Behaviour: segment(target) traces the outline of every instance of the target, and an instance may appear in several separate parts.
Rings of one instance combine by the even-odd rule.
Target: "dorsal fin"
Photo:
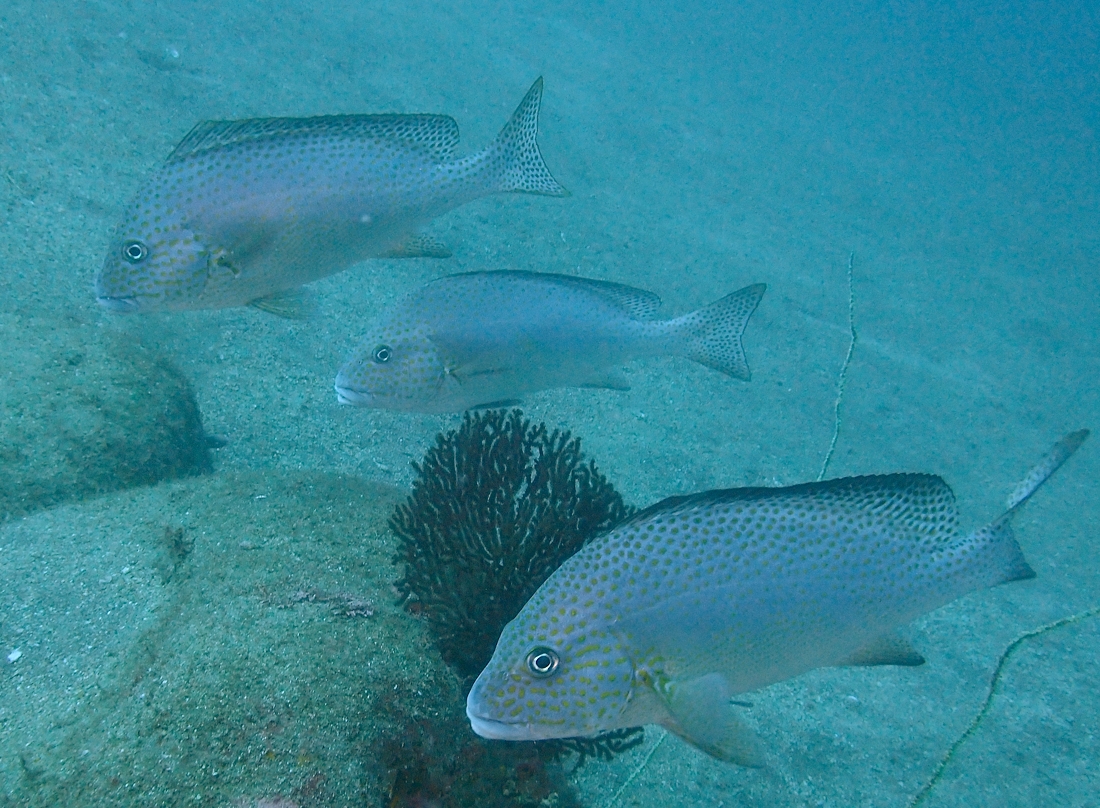
[[[612,282],[561,275],[554,275],[553,277],[564,285],[585,289],[598,294],[624,311],[633,319],[649,320],[654,318],[661,305],[661,298],[655,293]]]
[[[441,162],[449,160],[459,140],[458,124],[450,116],[423,114],[389,114],[385,115],[340,115],[303,118],[271,118],[228,121],[206,121],[198,124],[176,147],[165,162],[170,164],[201,153],[244,143],[257,142],[291,136],[320,136],[358,140],[373,140],[397,144],[422,151]]]
[[[644,320],[652,319],[661,305],[661,298],[654,293],[617,283],[554,273],[541,273],[518,270],[491,270],[460,274],[467,276],[479,275],[484,276],[499,275],[556,285],[597,295],[621,310],[633,319]]]
[[[757,504],[763,507],[799,507],[800,502],[814,501],[817,507],[835,507],[839,510],[857,510],[865,514],[880,514],[886,518],[905,522],[916,540],[926,542],[934,549],[949,545],[958,539],[957,510],[953,492],[943,479],[935,475],[912,473],[860,476],[774,488],[754,487],[714,490],[683,496],[669,497],[631,516],[614,529],[648,521],[657,515],[682,513],[711,505],[732,504]]]

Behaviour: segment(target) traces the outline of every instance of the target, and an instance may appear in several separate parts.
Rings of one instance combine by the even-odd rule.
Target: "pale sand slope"
[[[217,462],[231,472],[277,467],[343,473],[402,486],[436,431],[458,420],[338,409],[331,377],[367,319],[412,287],[447,272],[499,267],[574,272],[647,287],[664,295],[668,313],[685,311],[753,281],[770,285],[745,339],[754,381],[743,385],[682,361],[660,360],[631,367],[632,391],[555,391],[529,398],[527,414],[573,430],[628,499],[637,503],[707,487],[814,479],[832,433],[836,377],[848,344],[845,263],[854,250],[858,345],[851,365],[833,474],[912,470],[941,472],[955,488],[969,525],[993,517],[1010,487],[1062,432],[1098,423],[1096,145],[1087,122],[1096,118],[1095,55],[1078,37],[1089,21],[1011,10],[972,22],[933,8],[891,17],[867,8],[829,14],[797,6],[694,17],[649,6],[522,5],[361,4],[52,4],[14,1],[0,13],[0,174],[4,223],[0,307],[59,310],[166,348],[194,380],[209,431],[230,437]],[[250,310],[116,319],[96,309],[89,286],[125,199],[196,121],[205,118],[376,111],[436,111],[454,114],[471,151],[494,136],[533,79],[547,77],[541,140],[547,164],[574,195],[571,199],[498,198],[481,201],[438,221],[432,231],[456,250],[452,261],[379,262],[315,285],[323,317],[293,325]],[[895,805],[914,793],[980,703],[996,656],[1018,632],[1092,604],[1098,576],[1092,533],[1099,454],[1089,443],[1018,519],[1019,534],[1039,580],[966,599],[931,616],[914,633],[930,664],[918,670],[823,671],[753,696],[749,718],[765,736],[772,768],[761,774],[729,769],[668,740],[625,797],[634,804],[724,804]],[[1008,669],[1002,706],[962,754],[932,803],[1085,804],[1093,797],[1097,700],[1079,677],[1096,664],[1096,626],[1083,624],[1032,645]],[[596,805],[624,780],[641,753],[580,774]],[[19,643],[5,619],[0,643]]]

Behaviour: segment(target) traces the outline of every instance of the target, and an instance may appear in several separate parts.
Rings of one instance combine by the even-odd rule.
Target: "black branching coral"
[[[408,608],[424,616],[442,656],[468,687],[492,657],[499,634],[542,584],[563,563],[591,539],[614,526],[632,512],[592,462],[585,460],[576,437],[525,421],[520,410],[467,413],[459,429],[440,435],[416,470],[418,475],[408,501],[397,507],[389,523],[399,538],[398,560],[405,572],[397,586]],[[548,805],[580,806],[579,797],[562,770],[561,755],[569,751],[577,753],[577,766],[592,757],[604,759],[643,742],[641,728],[620,730],[594,738],[524,744],[503,744],[474,737],[458,708],[454,717],[435,719],[423,727],[424,738],[393,738],[383,749],[392,778],[390,806],[437,804],[445,808],[469,805],[532,808]],[[464,725],[463,740],[454,745],[446,722],[456,719]]]
[[[611,528],[631,512],[609,482],[581,452],[580,441],[565,430],[549,432],[544,424],[532,425],[519,410],[498,410],[466,415],[459,429],[440,435],[417,469],[418,476],[408,501],[397,508],[390,523],[400,540],[399,562],[404,562],[405,574],[397,586],[409,606],[426,617],[443,658],[469,683],[490,660],[500,633],[549,575],[590,539]]]

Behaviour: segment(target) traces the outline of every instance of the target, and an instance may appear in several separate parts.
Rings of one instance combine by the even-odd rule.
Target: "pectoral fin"
[[[289,320],[305,320],[310,319],[316,315],[316,304],[302,289],[297,289],[277,293],[253,300],[248,305],[266,312]]]
[[[898,636],[891,634],[880,637],[868,644],[857,650],[836,665],[839,666],[870,666],[885,665],[918,666],[925,663],[925,658],[914,649],[909,642]]]
[[[399,259],[408,258],[447,258],[452,257],[452,253],[444,244],[430,236],[419,234],[408,239],[398,246],[381,255],[381,258]]]
[[[710,674],[699,678],[683,682],[670,682],[663,687],[661,693],[671,719],[664,724],[667,728],[703,751],[718,759],[746,767],[763,767],[764,761],[753,732],[741,722],[730,702],[728,688],[721,674]]]
[[[630,383],[623,374],[619,371],[613,369],[600,371],[584,381],[580,386],[585,388],[600,389],[608,389],[620,391],[625,391],[630,389]]]
[[[474,411],[507,408],[522,405],[522,400],[513,398],[511,399],[502,399],[475,405],[468,409]]]

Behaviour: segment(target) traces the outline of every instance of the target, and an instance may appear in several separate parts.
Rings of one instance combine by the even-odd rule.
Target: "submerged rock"
[[[198,405],[185,377],[165,358],[108,331],[67,318],[31,318],[15,314],[0,314],[0,413],[0,468],[0,519],[107,492],[211,471],[209,443],[203,431]]]
[[[348,476],[294,472],[246,472],[171,482],[54,508],[0,525],[0,575],[12,584],[0,590],[0,649],[22,651],[15,661],[1,664],[6,695],[0,707],[0,794],[9,794],[13,805],[216,806],[279,804],[310,806],[385,805],[397,775],[381,750],[406,742],[410,733],[426,731],[443,747],[457,749],[466,734],[459,683],[434,651],[421,622],[403,611],[392,592],[394,542],[385,522],[401,494],[390,488]]]

